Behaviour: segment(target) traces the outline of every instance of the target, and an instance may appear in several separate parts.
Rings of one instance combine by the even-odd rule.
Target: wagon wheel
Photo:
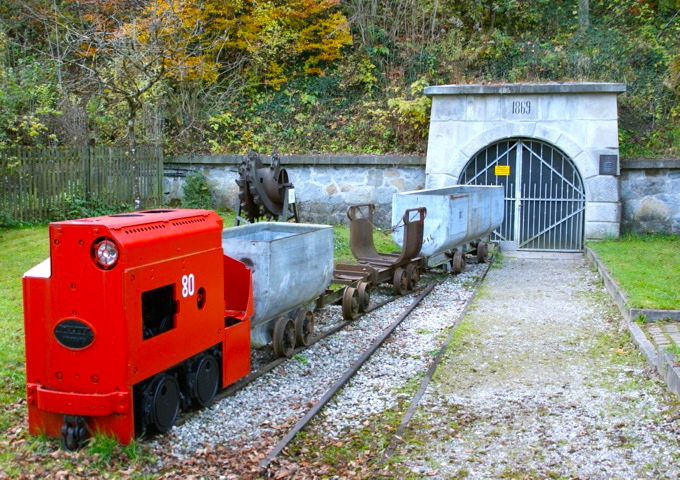
[[[296,335],[295,328],[295,323],[292,319],[282,316],[277,318],[274,325],[272,344],[274,352],[278,357],[290,357],[295,348],[295,339]]]
[[[478,263],[486,263],[488,259],[488,244],[484,242],[480,242],[477,246],[477,259]]]
[[[348,320],[352,320],[358,315],[360,306],[359,294],[356,288],[350,287],[346,287],[344,293],[343,292],[342,307],[343,317]]]
[[[417,265],[412,263],[407,266],[406,272],[408,288],[410,290],[414,290],[420,278],[420,274],[419,269]]]
[[[459,251],[455,251],[451,263],[452,268],[452,272],[455,274],[461,273],[465,270],[466,264],[465,257],[463,253]]]
[[[160,433],[164,433],[171,429],[177,418],[180,406],[180,387],[175,377],[168,374],[160,374],[153,381],[147,395],[144,399],[144,411],[147,415],[147,423]]]
[[[394,290],[397,295],[403,295],[407,291],[408,287],[408,280],[406,271],[400,267],[396,267],[393,278],[393,284]]]
[[[368,311],[370,304],[370,283],[361,281],[363,282],[359,282],[357,289],[358,293],[359,303],[359,310],[362,314]]]
[[[190,390],[193,402],[202,407],[205,407],[211,404],[215,397],[219,386],[220,374],[220,369],[216,358],[212,355],[204,355],[195,361],[191,370]]]
[[[297,313],[295,317],[295,323],[296,343],[301,346],[308,346],[312,337],[315,323],[314,319],[314,315],[312,311],[302,307]]]

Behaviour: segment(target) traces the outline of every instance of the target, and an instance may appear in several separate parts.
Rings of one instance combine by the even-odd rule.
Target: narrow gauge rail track
[[[342,376],[314,405],[308,412],[289,432],[279,443],[275,445],[259,464],[260,472],[264,474],[274,460],[294,439],[297,434],[312,421],[312,420],[331,399],[369,359],[392,333],[408,316],[443,280],[428,286],[381,335]],[[456,329],[475,298],[477,289],[487,275],[490,268],[486,268],[474,282],[473,292],[464,303],[463,307],[454,319],[449,332],[444,341],[439,347],[434,358],[430,363],[417,391],[411,400],[409,406],[382,457],[380,463],[384,462],[394,454],[397,446],[402,440],[403,433],[410,421],[425,391],[453,338]],[[489,267],[495,261],[495,255],[491,255],[487,262]]]
[[[236,393],[285,362],[291,358],[281,357],[266,363],[240,380],[217,393],[213,403],[218,402],[227,397],[235,395]],[[344,320],[336,324],[314,336],[308,345],[304,346],[298,347],[293,351],[292,356],[304,351],[316,343],[356,322],[362,316],[370,313],[400,298],[400,296],[394,295],[371,306],[364,312],[359,314],[354,318],[350,320]],[[201,411],[192,409],[184,413],[176,422],[176,426],[181,426],[189,421]],[[432,286],[426,287],[431,290]]]
[[[327,403],[365,363],[404,320],[429,293],[433,290],[437,283],[428,285],[415,299],[399,316],[369,347],[342,375],[311,408],[305,415],[267,455],[259,464],[261,470],[265,471],[273,459],[280,454],[287,445],[292,441],[296,434],[306,426]]]
[[[206,409],[185,413],[183,422],[167,434],[152,441],[160,453],[168,454],[166,465],[194,462],[212,451],[219,451],[222,459],[229,458],[233,465],[242,465],[246,473],[260,470],[259,463],[264,457],[250,455],[244,459],[240,452],[258,451],[261,456],[273,451],[278,442],[288,434],[292,437],[291,430],[303,417],[315,418],[309,413],[311,408],[325,413],[328,409],[313,403],[325,396],[332,400],[341,399],[342,408],[338,423],[334,422],[330,436],[343,435],[337,429],[354,422],[364,415],[377,411],[393,396],[387,392],[395,379],[399,384],[417,373],[417,365],[427,359],[432,351],[442,345],[432,342],[437,333],[450,326],[449,311],[457,312],[474,289],[483,269],[473,263],[466,273],[442,280],[438,275],[425,274],[421,288],[408,295],[396,297],[372,306],[369,312],[341,325],[335,324],[340,307],[330,306],[322,309],[318,319],[320,330],[327,330],[322,339],[320,334],[315,342],[289,362],[267,363],[248,379],[248,384],[241,384],[221,392],[221,400]],[[344,394],[332,395],[327,393],[331,387],[395,321],[398,316],[404,316],[404,322],[397,327],[406,337],[392,335],[368,360],[369,365],[384,355],[383,350],[398,350],[406,354],[402,359],[398,354],[378,369],[377,377],[357,367],[358,384],[351,383],[349,405]],[[430,284],[434,284],[433,295],[425,295],[418,308],[409,314],[402,313]],[[379,395],[356,405],[352,403],[366,386]],[[373,296],[373,301],[382,300],[386,292],[380,287]],[[254,354],[254,364],[265,361],[268,355]],[[428,309],[445,307],[439,315]],[[412,343],[411,334],[421,338]],[[324,415],[323,426],[329,420]],[[275,459],[268,471],[277,463]],[[271,374],[264,374],[277,367]]]

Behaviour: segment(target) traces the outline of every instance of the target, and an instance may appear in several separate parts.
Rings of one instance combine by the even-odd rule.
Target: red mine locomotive
[[[415,287],[419,268],[451,263],[455,272],[470,240],[487,235],[503,221],[503,187],[458,186],[396,195],[401,219],[393,213],[395,224],[403,224],[402,253],[377,253],[372,239],[372,205],[356,205],[349,208],[351,248],[359,264],[333,264],[334,233],[331,226],[280,222],[260,222],[223,230],[223,220],[213,211],[161,209],[50,223],[50,258],[28,271],[23,277],[27,391],[30,433],[62,438],[65,448],[75,449],[93,433],[109,434],[125,444],[144,432],[165,432],[173,426],[180,411],[192,406],[201,407],[211,404],[220,389],[249,374],[251,347],[271,344],[276,354],[290,357],[297,346],[306,346],[313,335],[313,312],[307,306],[342,302],[343,315],[349,320],[369,304],[368,287],[391,282],[397,295]],[[486,255],[486,243],[473,241],[480,262]],[[426,208],[428,204],[435,221],[424,224]],[[357,211],[368,206],[369,215],[362,219]],[[331,282],[346,287],[334,290],[327,288]]]
[[[218,389],[232,383],[248,373],[250,368],[250,317],[253,312],[252,273],[244,264],[224,254],[221,242],[222,220],[215,212],[200,210],[150,210],[125,214],[51,223],[50,228],[50,258],[27,272],[23,278],[29,427],[32,433],[62,438],[66,448],[75,449],[90,432],[104,432],[127,444],[138,434],[148,431],[164,432],[172,427],[180,409],[191,405],[204,406],[211,403]]]

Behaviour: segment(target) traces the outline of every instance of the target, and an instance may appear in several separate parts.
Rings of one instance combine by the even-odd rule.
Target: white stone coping
[[[459,85],[449,85],[429,86],[424,88],[424,94],[429,96],[442,95],[498,95],[521,94],[566,94],[589,93],[613,93],[618,94],[626,91],[626,84],[620,83],[579,82],[577,83],[513,84],[503,84],[491,85],[481,84]]]
[[[620,164],[621,170],[640,170],[663,169],[675,170],[680,168],[680,158],[668,158],[666,159],[621,159]]]
[[[307,155],[280,155],[281,166],[341,166],[345,165],[360,166],[425,167],[427,157],[419,155],[363,155],[341,154],[309,154]],[[248,157],[244,155],[229,154],[225,155],[185,155],[173,157],[165,157],[164,164],[203,165],[238,165]],[[267,166],[271,160],[270,155],[260,155],[263,161]]]
[[[675,366],[675,362],[665,351],[662,347],[656,348],[637,324],[636,317],[641,310],[628,308],[627,298],[602,261],[591,248],[586,247],[585,252],[586,260],[597,268],[606,288],[625,320],[633,341],[640,349],[651,366],[655,367],[660,375],[666,383],[670,391],[680,398],[680,367]],[[680,312],[676,311],[666,311],[667,314],[672,313],[676,315]]]

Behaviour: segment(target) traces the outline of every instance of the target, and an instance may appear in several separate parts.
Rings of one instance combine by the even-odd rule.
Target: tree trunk
[[[133,185],[133,192],[134,210],[138,212],[142,208],[140,179],[136,145],[136,136],[135,132],[136,116],[140,106],[139,100],[135,97],[130,97],[127,99],[128,107],[128,152]]]
[[[586,33],[590,25],[589,12],[589,0],[579,0],[578,5],[578,13],[579,29],[579,33],[584,34]]]

